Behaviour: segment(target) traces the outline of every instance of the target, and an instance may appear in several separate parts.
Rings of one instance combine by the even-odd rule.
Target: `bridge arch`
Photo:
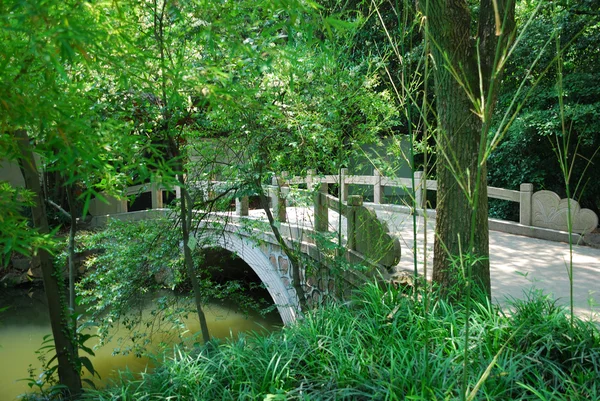
[[[297,320],[299,307],[297,295],[291,293],[277,271],[272,265],[268,256],[258,247],[250,241],[227,231],[219,232],[218,234],[205,231],[197,236],[199,245],[204,248],[215,247],[219,247],[235,254],[250,266],[264,284],[278,310],[284,324],[290,324]]]

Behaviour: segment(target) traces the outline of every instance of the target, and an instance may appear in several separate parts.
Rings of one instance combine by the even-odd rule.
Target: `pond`
[[[0,289],[0,307],[11,306],[7,311],[0,313],[0,401],[13,401],[21,394],[30,390],[26,381],[19,381],[29,377],[29,370],[34,369],[36,377],[42,365],[36,352],[42,345],[43,338],[51,332],[44,293],[41,289],[26,290]],[[275,312],[263,317],[258,314],[246,315],[236,311],[233,306],[214,303],[206,306],[205,310],[211,336],[219,338],[225,338],[246,331],[271,330],[281,325],[279,315]],[[153,367],[152,362],[146,357],[137,358],[133,353],[113,356],[113,349],[118,346],[114,341],[95,350],[95,357],[90,357],[95,368],[101,376],[101,380],[95,379],[97,386],[102,386],[113,378],[118,377],[118,371],[127,368],[134,372],[140,372]],[[194,314],[183,321],[189,333],[197,333],[200,327]],[[152,344],[163,342],[168,345],[178,341],[178,337],[168,338],[159,333],[154,335]],[[123,328],[120,332],[112,332],[117,337],[127,335]],[[151,302],[142,313],[150,315]],[[160,348],[153,344],[150,349],[156,352]],[[88,345],[93,345],[92,339]]]

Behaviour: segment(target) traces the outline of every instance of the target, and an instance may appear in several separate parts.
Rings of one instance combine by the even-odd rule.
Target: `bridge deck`
[[[565,243],[547,241],[490,230],[490,260],[493,298],[500,303],[505,303],[507,297],[524,298],[524,292],[533,287],[552,293],[563,304],[567,305],[569,301],[569,283],[567,269],[569,257],[569,246]],[[600,304],[600,249],[575,245],[573,249],[574,281],[573,285],[575,306],[578,314],[585,316],[595,313],[597,318],[600,306],[590,308],[589,301],[591,296]],[[413,243],[412,216],[406,214],[377,211],[378,216],[387,222],[391,233],[400,238],[402,247],[402,257],[397,269],[412,271],[414,262]],[[295,224],[300,224],[311,227],[314,220],[311,208],[295,207],[287,207],[288,222]],[[433,259],[433,250],[435,219],[431,217],[427,222],[427,265],[429,278]],[[420,216],[417,221],[418,269],[422,275],[423,269],[424,219]],[[339,226],[339,215],[331,210],[329,215],[330,231],[336,231]],[[265,217],[263,211],[253,210],[250,215],[256,217]],[[342,215],[342,232],[345,236],[346,224],[345,219]]]

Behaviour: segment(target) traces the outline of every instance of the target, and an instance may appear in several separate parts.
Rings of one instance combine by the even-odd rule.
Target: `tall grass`
[[[471,225],[468,239],[459,237],[459,255],[448,254],[448,258],[455,261],[457,274],[462,273],[462,282],[458,283],[463,289],[464,297],[461,301],[465,308],[466,316],[463,320],[464,345],[471,342],[473,336],[470,332],[473,323],[471,318],[472,298],[471,290],[475,283],[472,272],[474,266],[487,255],[482,255],[478,258],[470,257],[475,244],[475,236],[479,229],[476,217],[480,208],[479,198],[486,195],[485,188],[480,188],[481,179],[486,173],[485,162],[497,146],[542,77],[532,82],[529,76],[524,78],[509,107],[499,113],[504,116],[497,122],[493,119],[497,93],[507,61],[521,41],[530,24],[542,7],[543,2],[538,2],[534,10],[520,31],[514,34],[506,34],[511,38],[506,41],[498,40],[495,51],[493,66],[488,82],[483,82],[487,75],[482,72],[483,65],[479,52],[480,48],[476,45],[479,73],[479,95],[469,85],[462,67],[453,62],[445,52],[446,49],[438,49],[443,55],[441,62],[432,68],[448,69],[461,88],[472,102],[472,111],[480,117],[482,124],[479,141],[480,146],[476,156],[477,162],[475,171],[466,171],[467,175],[453,166],[454,156],[462,150],[438,146],[437,151],[438,159],[442,161],[440,168],[449,168],[453,172],[457,186],[461,188],[469,202],[471,214]],[[569,157],[570,133],[566,126],[565,110],[563,102],[562,66],[564,53],[572,43],[562,48],[560,38],[560,29],[558,25],[551,36],[546,42],[542,49],[537,49],[537,56],[531,67],[532,71],[553,40],[556,46],[556,55],[541,75],[544,76],[548,69],[555,63],[557,71],[557,88],[562,132],[557,132],[554,138],[556,155],[559,161],[568,199],[571,195],[572,171],[576,155]],[[563,331],[579,330],[574,313],[574,290],[573,241],[569,235],[569,260],[567,264],[567,276],[570,292],[569,306],[570,310],[570,327],[561,327]],[[428,126],[426,116],[429,111],[426,104],[427,64],[428,57],[426,53],[425,58],[425,74],[422,82],[423,102],[418,113],[418,118],[411,118],[410,112],[406,115],[412,144],[416,143],[410,127],[422,124],[426,135]],[[460,399],[469,399],[467,388],[471,375],[469,363],[472,359],[473,349],[468,346],[463,347],[463,377],[461,384]],[[410,88],[403,60],[379,13],[377,3],[373,1],[377,14],[402,69],[401,80],[401,88]],[[496,27],[496,36],[506,29],[509,33],[508,12],[503,18],[495,7]],[[418,108],[419,93],[402,93],[402,97],[396,90],[400,104],[411,104]],[[431,42],[432,46],[438,46],[429,30],[429,20],[423,17],[424,49]],[[568,232],[572,232],[571,202],[568,202],[567,220]],[[439,138],[448,134],[439,129],[433,132],[433,138],[440,144]],[[429,1],[425,0],[420,6],[424,16],[428,16]],[[542,399],[556,397],[556,394],[539,392],[537,395]],[[487,371],[483,371],[481,377],[483,381],[492,379]],[[560,345],[572,352],[567,340]],[[400,41],[402,44],[406,31],[400,30]],[[476,176],[473,186],[469,184],[469,176]],[[415,248],[415,276],[417,271],[416,252]],[[398,26],[408,27],[407,20]],[[526,87],[525,96],[519,96]],[[415,234],[416,245],[416,224],[413,223]],[[507,338],[506,348],[511,344]],[[441,241],[439,234],[435,241]],[[414,75],[419,75],[417,67]],[[411,164],[414,165],[411,152]]]
[[[99,391],[88,391],[86,400],[241,400],[245,399],[278,400],[443,400],[460,398],[464,365],[468,368],[469,388],[472,400],[537,400],[541,399],[596,400],[600,395],[600,331],[595,324],[575,319],[575,325],[570,324],[568,314],[548,298],[533,292],[529,300],[515,302],[510,317],[488,302],[472,302],[469,314],[465,308],[436,298],[426,312],[421,294],[415,298],[411,292],[369,283],[349,304],[336,303],[308,314],[302,322],[268,335],[250,334],[209,347],[189,351],[175,349],[162,366],[138,378],[126,375],[112,387]],[[468,339],[464,337],[465,318],[470,322]],[[464,361],[464,348],[469,348],[468,361]]]

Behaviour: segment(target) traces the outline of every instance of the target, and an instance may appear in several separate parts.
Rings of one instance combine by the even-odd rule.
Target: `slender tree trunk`
[[[169,146],[169,156],[176,161],[176,169],[180,172],[178,178],[181,196],[180,201],[180,215],[185,267],[191,282],[194,295],[196,308],[204,343],[208,344],[210,340],[210,335],[204,311],[202,305],[203,298],[194,263],[190,246],[190,228],[192,223],[193,209],[193,203],[186,187],[184,172],[184,168],[179,148],[174,138],[170,136],[167,138]]]
[[[72,184],[66,185],[67,198],[69,209],[70,225],[68,247],[68,268],[69,284],[68,299],[69,313],[71,317],[71,331],[75,339],[77,335],[77,316],[75,312],[76,305],[75,304],[76,295],[75,290],[76,271],[75,262],[75,246],[76,224],[75,204],[73,196],[73,188]],[[74,352],[77,356],[79,351],[77,341],[73,341]]]
[[[197,312],[198,316],[204,343],[207,344],[210,340],[210,336],[206,319],[202,305],[202,294],[192,256],[191,249],[189,245],[190,235],[190,229],[192,217],[192,203],[186,188],[183,173],[179,176],[181,195],[180,216],[183,239],[184,257],[187,272],[192,284]]]
[[[206,319],[202,306],[202,293],[197,276],[189,243],[190,237],[190,230],[193,212],[192,208],[193,204],[185,185],[184,170],[180,149],[170,129],[170,117],[168,111],[169,99],[167,95],[167,69],[166,65],[164,31],[165,26],[164,21],[168,0],[163,0],[161,4],[155,0],[153,4],[153,12],[154,36],[159,47],[160,73],[161,96],[163,111],[164,130],[165,138],[168,144],[168,156],[176,161],[176,168],[179,173],[178,181],[179,179],[181,194],[180,213],[181,227],[183,240],[184,260],[187,272],[192,284],[197,312],[201,329],[203,340],[207,344],[210,340],[210,336]]]
[[[70,226],[68,248],[68,261],[69,283],[69,304],[70,312],[74,315],[75,309],[75,281],[76,277],[75,260],[75,246],[76,224],[75,203],[73,197],[73,186],[69,184],[67,188],[67,195],[70,217]],[[76,318],[74,317],[73,320],[74,321],[73,330],[76,331]]]
[[[292,274],[292,284],[296,292],[301,310],[305,310],[307,303],[304,289],[302,286],[300,274],[300,270],[302,266],[300,260],[295,253],[286,243],[279,230],[269,207],[269,198],[259,191],[259,194],[261,205],[267,216],[270,227],[276,239],[290,263]]]
[[[498,14],[494,10],[493,0],[482,0],[480,6],[478,39],[470,38],[471,13],[465,0],[429,0],[424,8],[427,16],[427,32],[431,40],[435,65],[435,90],[438,118],[438,130],[436,136],[438,156],[438,176],[436,229],[437,233],[434,248],[433,280],[441,285],[444,293],[454,289],[461,293],[464,288],[458,285],[461,274],[469,275],[487,297],[491,296],[490,280],[487,187],[487,172],[483,152],[495,100],[496,86],[502,70],[501,57],[511,38],[514,27],[514,3],[509,0],[497,0]]]
[[[65,299],[65,294],[59,282],[62,278],[61,274],[55,270],[49,253],[43,249],[37,250],[41,265],[44,287],[47,299],[53,337],[57,354],[59,381],[67,387],[72,397],[77,397],[81,392],[81,381],[78,369],[76,364],[77,354],[74,344],[74,334],[71,330],[71,325],[69,321]],[[35,228],[42,234],[50,233],[45,209],[39,175],[27,133],[23,130],[17,130],[15,134],[20,151],[19,164],[25,180],[26,188],[34,193],[35,204],[32,208],[33,222]]]

